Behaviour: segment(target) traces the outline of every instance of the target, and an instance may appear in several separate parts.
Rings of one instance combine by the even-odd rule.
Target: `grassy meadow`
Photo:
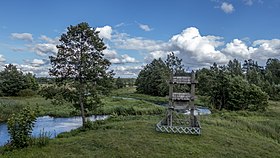
[[[85,131],[81,129],[74,130],[70,132],[61,134],[55,139],[50,140],[49,144],[43,147],[34,146],[6,153],[0,157],[23,158],[41,157],[52,158],[63,157],[67,158],[86,157],[166,157],[267,157],[271,158],[280,156],[280,102],[269,102],[269,106],[267,112],[252,112],[242,111],[236,112],[220,111],[208,116],[201,116],[200,119],[202,127],[202,135],[198,136],[191,135],[173,134],[159,133],[155,131],[155,124],[163,118],[165,108],[154,104],[158,100],[163,102],[168,100],[165,98],[147,96],[134,93],[134,89],[122,89],[113,92],[112,96],[108,96],[103,98],[104,105],[97,109],[95,113],[111,114],[111,118],[107,120],[96,123],[93,129]],[[42,110],[41,114],[47,114],[55,108],[58,115],[63,114],[71,116],[71,114],[76,112],[70,105],[54,106],[47,101],[42,98],[38,97],[36,98],[19,98],[19,101],[24,105],[23,101],[30,101],[29,106],[38,107]],[[17,101],[17,99],[8,98],[11,100]],[[127,98],[135,98],[138,100],[132,99]],[[17,106],[20,104],[12,104]]]

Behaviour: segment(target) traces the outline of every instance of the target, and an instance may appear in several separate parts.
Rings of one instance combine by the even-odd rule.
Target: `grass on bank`
[[[76,130],[69,133],[62,134],[59,138],[50,141],[50,144],[42,148],[34,147],[24,149],[5,154],[3,157],[23,158],[42,157],[94,157],[271,157],[279,157],[280,153],[279,131],[280,117],[280,102],[271,102],[268,111],[263,113],[259,112],[222,112],[207,116],[201,117],[202,131],[202,135],[198,136],[177,134],[173,134],[159,133],[155,131],[155,125],[162,117],[162,115],[120,116],[112,118],[99,125],[96,129],[83,132]]]
[[[138,94],[134,93],[136,88],[130,87],[124,89],[114,90],[110,96],[104,96],[102,99],[103,104],[94,111],[88,111],[88,115],[97,114],[103,114],[112,115],[110,114],[119,115],[134,115],[155,114],[159,114],[163,112],[165,108],[156,105],[148,101],[156,101],[160,102],[165,101],[165,97],[154,97],[146,95]],[[53,105],[50,100],[46,100],[42,97],[38,96],[32,97],[0,97],[0,122],[5,122],[12,113],[16,113],[22,109],[23,107],[28,106],[32,109],[39,111],[39,116],[47,115],[57,117],[69,117],[73,116],[80,115],[79,109],[75,109],[70,103],[66,103],[59,105]],[[135,98],[136,99],[129,99],[129,97]],[[127,93],[133,93],[129,96]]]
[[[78,112],[71,104],[53,105],[50,100],[46,100],[42,97],[38,96],[33,96],[35,97],[1,97],[0,100],[0,122],[2,122],[6,121],[11,114],[19,112],[22,108],[27,106],[31,108],[31,109],[38,110],[38,115],[40,116],[47,115],[59,117],[68,117],[79,114],[78,113]]]
[[[65,133],[54,139],[45,147],[38,147],[36,146],[14,151],[0,156],[17,158],[18,157],[55,157],[53,158],[62,157],[279,157],[280,153],[280,102],[270,102],[267,112],[251,112],[243,111],[235,112],[221,111],[208,116],[201,117],[202,135],[198,136],[187,135],[159,133],[155,131],[155,124],[163,118],[163,114],[155,115],[143,115],[151,113],[144,112],[137,116],[127,115],[127,110],[132,107],[139,111],[146,109],[154,109],[155,105],[144,100],[120,99],[122,98],[105,97],[103,101],[104,105],[100,111],[106,113],[113,113],[117,111],[126,111],[123,115],[111,118],[98,126],[95,130],[84,131],[76,130],[69,133]],[[129,98],[133,96],[140,96],[134,93],[128,96],[119,93],[121,96]],[[122,106],[123,110],[117,109]],[[129,90],[129,89],[123,91],[125,92]]]

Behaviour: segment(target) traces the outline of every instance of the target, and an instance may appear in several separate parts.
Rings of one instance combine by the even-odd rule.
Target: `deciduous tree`
[[[86,22],[79,24],[75,26],[71,26],[67,28],[67,32],[62,34],[60,38],[60,43],[57,47],[59,52],[54,56],[50,56],[51,68],[49,72],[50,75],[56,77],[56,86],[61,87],[60,89],[65,90],[66,95],[62,95],[64,99],[74,104],[75,107],[80,108],[83,124],[85,126],[85,118],[87,110],[93,110],[100,102],[100,94],[108,91],[108,87],[112,87],[112,79],[113,73],[108,70],[111,63],[106,59],[104,57],[103,51],[106,47],[103,41],[99,36],[99,32],[94,28],[90,27]]]

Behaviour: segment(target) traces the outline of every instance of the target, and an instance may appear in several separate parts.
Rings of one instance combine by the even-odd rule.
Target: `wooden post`
[[[195,108],[194,104],[195,90],[195,75],[194,71],[192,71],[191,76],[191,92],[190,107],[190,119],[191,127],[194,127],[195,125],[194,112]]]
[[[172,70],[170,76],[169,91],[169,102],[168,117],[168,122],[167,120],[168,126],[172,126],[173,119],[172,114],[173,109],[174,107],[172,98],[173,92],[173,72]]]

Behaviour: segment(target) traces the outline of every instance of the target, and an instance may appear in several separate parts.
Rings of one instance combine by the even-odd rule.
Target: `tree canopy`
[[[226,65],[218,65],[214,63],[209,69],[204,68],[197,71],[198,81],[198,92],[200,95],[209,96],[211,104],[217,109],[238,110],[263,110],[267,107],[268,103],[268,96],[261,87],[261,84],[264,83],[262,73],[262,69],[257,63],[252,60],[246,61],[243,66],[243,70],[242,70],[240,61],[236,60],[230,62]]]
[[[9,96],[16,96],[20,95],[22,91],[27,90],[34,91],[38,90],[39,86],[34,76],[30,73],[24,74],[22,71],[18,70],[16,66],[11,64],[5,66],[4,70],[0,72],[0,95]]]
[[[61,35],[60,39],[60,43],[61,44],[57,45],[58,51],[56,55],[50,56],[51,68],[49,71],[50,75],[55,77],[56,81],[57,95],[61,94],[61,97],[54,96],[50,98],[62,98],[69,102],[73,103],[73,105],[81,110],[81,115],[83,119],[83,125],[85,125],[85,119],[86,111],[92,110],[100,104],[100,94],[108,93],[110,89],[113,85],[113,79],[112,81],[113,72],[108,70],[111,63],[106,59],[104,57],[103,51],[106,47],[103,41],[99,36],[99,32],[94,28],[90,27],[87,23],[83,22],[75,26],[71,26],[67,28],[67,32]]]

